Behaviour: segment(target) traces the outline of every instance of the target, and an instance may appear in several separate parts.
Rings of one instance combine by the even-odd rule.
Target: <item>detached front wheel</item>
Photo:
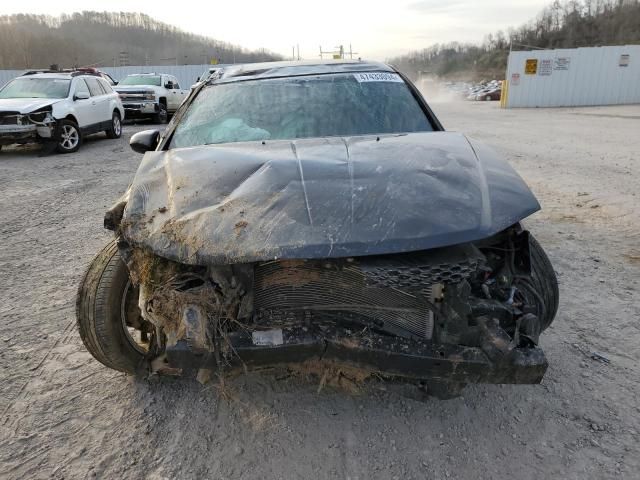
[[[153,330],[152,325],[143,319],[138,308],[138,289],[132,285],[127,267],[121,258],[114,239],[92,261],[79,287],[76,305],[77,324],[82,341],[89,352],[100,362],[109,368],[133,374],[142,363],[148,350]]]

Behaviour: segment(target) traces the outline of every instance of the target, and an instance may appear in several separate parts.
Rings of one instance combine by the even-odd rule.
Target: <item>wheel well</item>
[[[70,114],[66,116],[65,119],[73,121],[77,125],[78,125],[78,121],[77,120],[73,115]]]
[[[160,103],[166,106],[167,104],[166,99],[165,97],[161,97],[159,100],[159,104]]]

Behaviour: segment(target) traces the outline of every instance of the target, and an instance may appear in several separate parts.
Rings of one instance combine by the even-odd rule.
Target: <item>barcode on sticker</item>
[[[359,83],[368,82],[393,82],[402,83],[403,81],[401,77],[398,74],[394,73],[372,72],[374,73],[355,73],[353,74],[355,78]]]
[[[283,344],[283,333],[281,329],[273,329],[275,330],[257,331],[252,331],[252,341],[254,345],[261,346],[278,346]]]

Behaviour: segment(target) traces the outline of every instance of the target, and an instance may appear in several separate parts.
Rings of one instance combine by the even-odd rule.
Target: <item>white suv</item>
[[[22,76],[15,78],[0,89],[0,146],[18,143],[52,143],[60,153],[75,152],[80,146],[84,136],[102,131],[110,138],[120,138],[122,131],[122,122],[125,112],[118,95],[104,79],[97,75],[83,72],[28,72]]]

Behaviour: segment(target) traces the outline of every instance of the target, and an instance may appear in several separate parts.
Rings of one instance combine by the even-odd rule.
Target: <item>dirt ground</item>
[[[127,126],[122,140],[92,138],[76,154],[41,157],[32,149],[2,149],[0,159],[0,478],[246,479],[447,479],[638,478],[640,469],[640,219],[640,106],[595,108],[501,111],[495,103],[434,103],[433,107],[447,128],[465,132],[496,147],[517,168],[541,200],[544,210],[525,222],[547,250],[559,275],[562,302],[554,325],[541,339],[551,365],[541,386],[469,386],[458,399],[418,401],[379,385],[357,396],[327,388],[317,394],[317,385],[297,379],[252,374],[233,380],[222,393],[216,384],[203,386],[191,379],[139,380],[104,368],[85,351],[75,327],[74,304],[77,283],[90,259],[111,237],[102,227],[103,213],[128,185],[141,157],[128,149],[128,137],[142,126]]]

